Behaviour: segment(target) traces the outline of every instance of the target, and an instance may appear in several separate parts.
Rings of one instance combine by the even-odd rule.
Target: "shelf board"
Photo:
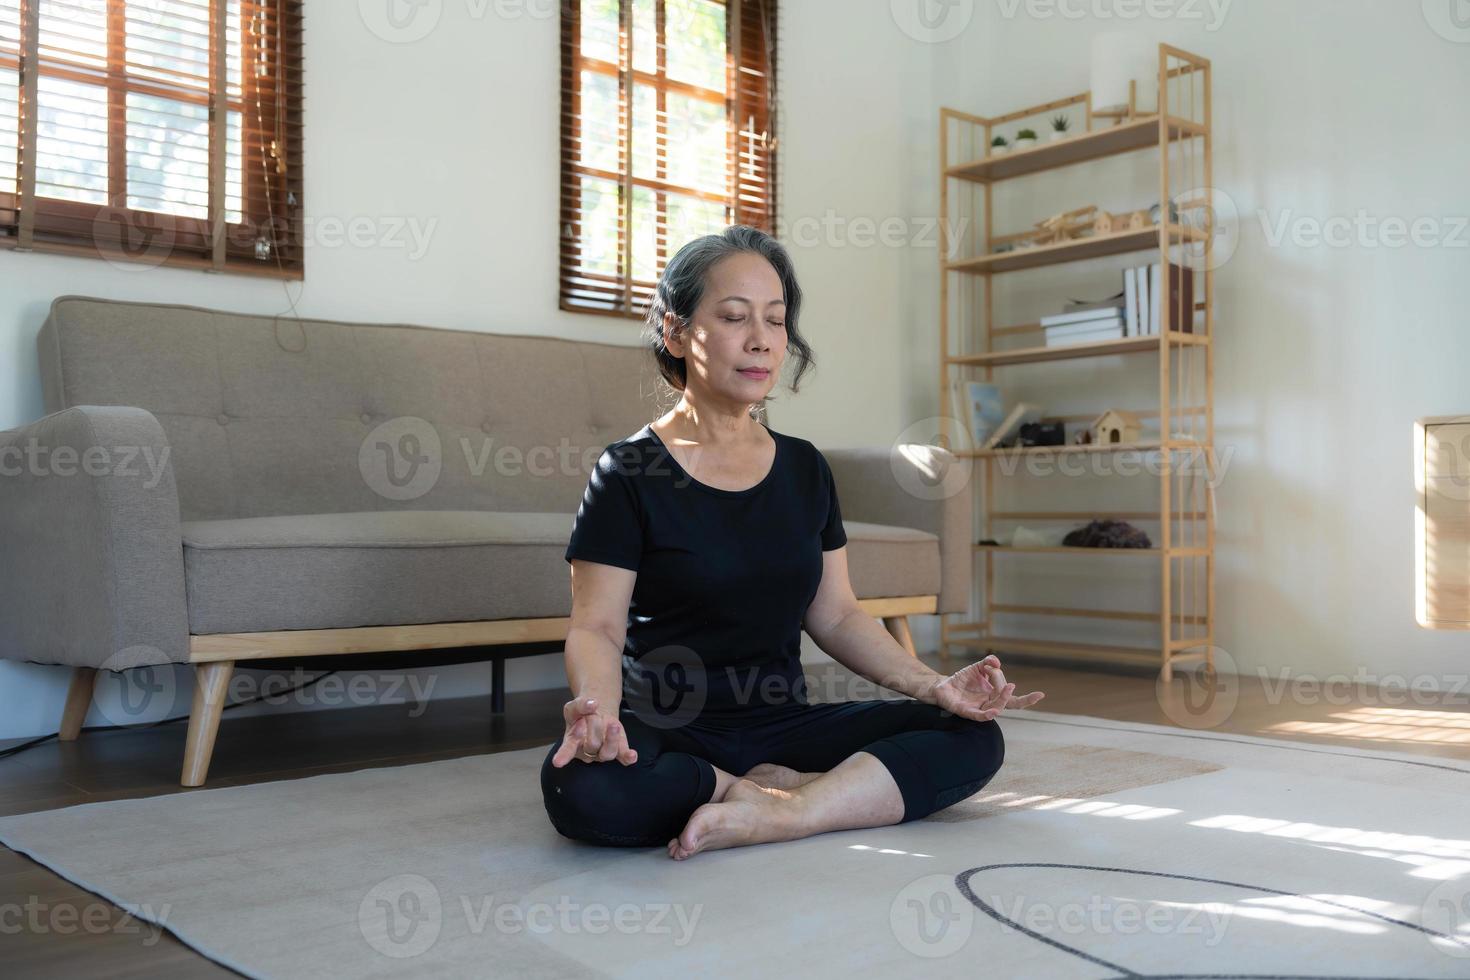
[[[1160,128],[1159,117],[1155,114],[1132,121],[1054,141],[1040,142],[1033,147],[996,156],[991,156],[953,166],[946,170],[946,176],[982,183],[994,182],[1093,160],[1158,145]],[[1204,135],[1205,127],[1185,119],[1170,117],[1168,127],[1170,141]]]
[[[952,451],[956,457],[979,458],[994,458],[1039,455],[1054,455],[1060,453],[1081,453],[1122,452],[1148,450],[1156,450],[1162,448],[1162,443],[1159,439],[1129,443],[1107,444],[1064,444],[1064,445]]]
[[[946,263],[943,267],[948,271],[981,274],[1013,271],[1159,248],[1159,225],[1091,236],[1051,244],[968,258]],[[1204,240],[1204,231],[1187,226],[1170,224],[1167,230],[1170,245]]]
[[[1004,553],[1011,554],[1082,554],[1115,556],[1157,556],[1165,553],[1165,549],[1157,547],[1141,548],[1094,547],[1076,546],[1031,546],[1021,547],[1006,545],[987,545],[976,544],[971,547],[976,552]],[[1210,548],[1181,548],[1175,547],[1166,550],[1170,557],[1210,557]]]
[[[1141,648],[1077,642],[1048,641],[994,636],[978,637],[952,637],[945,640],[948,644],[1017,653],[1034,654],[1046,656],[1066,656],[1100,657],[1156,665],[1163,661],[1162,651],[1158,648]]]
[[[1022,456],[1042,456],[1063,453],[1118,453],[1136,451],[1154,451],[1166,448],[1178,450],[1194,450],[1210,448],[1200,441],[1175,439],[1166,447],[1162,440],[1146,440],[1128,443],[1106,444],[1071,444],[972,450],[950,450],[955,456],[965,458],[996,458]]]
[[[1106,340],[1021,348],[1003,351],[960,355],[947,358],[947,363],[982,366],[999,366],[1132,353],[1157,352],[1161,347],[1160,338],[1165,335],[1171,344],[1206,345],[1209,341],[1208,335],[1170,331],[1166,334],[1128,337]]]

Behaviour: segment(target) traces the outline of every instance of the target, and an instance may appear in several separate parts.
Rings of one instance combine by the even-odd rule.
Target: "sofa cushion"
[[[563,556],[575,517],[567,513],[425,510],[316,514],[183,522],[182,526],[190,632],[197,634],[568,616],[572,608],[567,567]],[[858,598],[937,593],[939,586],[939,549],[936,535],[910,529],[847,521],[851,577]]]

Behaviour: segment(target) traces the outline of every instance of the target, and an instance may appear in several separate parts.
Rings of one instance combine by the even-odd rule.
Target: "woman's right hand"
[[[587,763],[611,761],[615,759],[625,765],[630,765],[637,761],[637,753],[628,744],[625,730],[617,715],[616,707],[605,711],[596,699],[583,696],[567,702],[563,710],[566,731],[561,745],[551,760],[553,766],[561,768],[574,759]]]

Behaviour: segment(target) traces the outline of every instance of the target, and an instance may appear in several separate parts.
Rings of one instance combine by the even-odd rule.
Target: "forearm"
[[[907,652],[877,620],[858,607],[846,614],[817,644],[834,659],[855,673],[886,688],[926,703],[935,703],[931,690],[945,676],[928,667]]]
[[[604,633],[594,629],[574,627],[568,631],[564,656],[566,673],[573,698],[586,696],[597,699],[600,707],[615,714],[621,702],[622,686],[621,651],[613,640]]]

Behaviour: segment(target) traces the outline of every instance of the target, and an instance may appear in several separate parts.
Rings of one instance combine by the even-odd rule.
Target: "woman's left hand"
[[[956,715],[979,721],[992,720],[1007,708],[1020,709],[1032,706],[1045,696],[1041,691],[1033,692],[1019,697],[1015,695],[1015,685],[1006,681],[999,659],[992,654],[982,660],[971,664],[937,682],[931,691],[936,705]]]

